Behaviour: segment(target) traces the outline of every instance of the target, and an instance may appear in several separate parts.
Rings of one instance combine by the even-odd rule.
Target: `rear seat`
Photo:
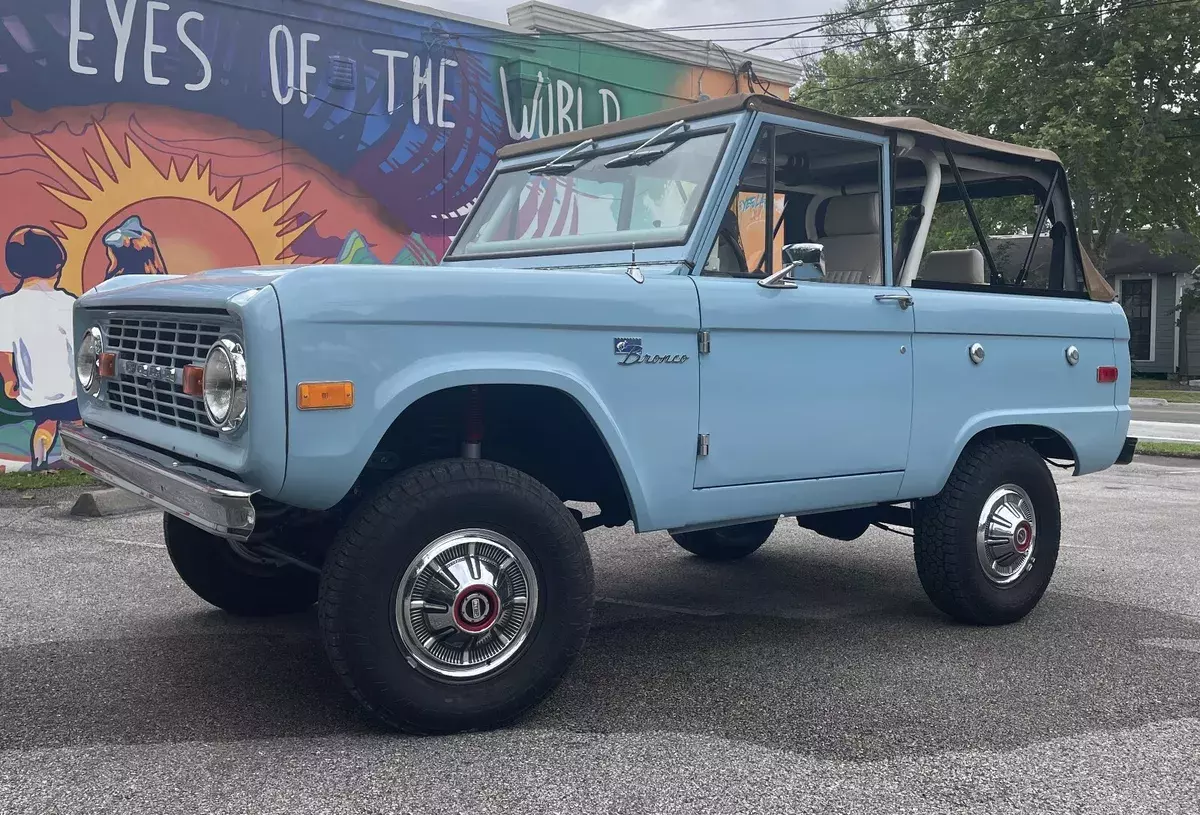
[[[986,281],[984,257],[980,251],[974,248],[962,250],[949,250],[931,252],[925,257],[916,280],[961,284],[984,285]]]

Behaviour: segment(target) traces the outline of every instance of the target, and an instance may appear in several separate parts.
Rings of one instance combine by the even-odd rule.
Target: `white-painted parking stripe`
[[[136,541],[120,539],[106,539],[111,543],[139,546],[147,548],[166,548],[165,545],[166,544],[142,541]]]
[[[1162,638],[1148,638],[1139,640],[1139,643],[1146,646],[1167,648],[1192,652],[1200,654],[1200,639]]]
[[[611,604],[628,606],[637,608],[706,617],[722,616],[727,612],[719,611],[695,609],[650,603],[606,597],[598,597],[597,601]]]

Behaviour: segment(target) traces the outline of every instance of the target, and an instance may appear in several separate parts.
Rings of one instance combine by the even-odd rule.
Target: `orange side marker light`
[[[183,368],[183,389],[184,393],[190,396],[198,398],[203,396],[204,369],[202,366],[188,365]]]
[[[101,378],[114,378],[116,375],[116,362],[117,356],[115,352],[103,352],[99,355],[98,368],[98,373]]]
[[[327,382],[299,383],[298,388],[298,408],[302,410],[348,408],[354,404],[354,392],[352,382]]]

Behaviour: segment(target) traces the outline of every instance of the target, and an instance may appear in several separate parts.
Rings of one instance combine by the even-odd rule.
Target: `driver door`
[[[875,136],[817,126],[772,124],[769,120],[762,125],[730,201],[734,217],[727,216],[705,264],[694,275],[700,298],[702,330],[709,332],[709,351],[700,355],[700,434],[708,436],[708,452],[697,459],[695,488],[704,488],[875,475],[874,484],[899,484],[907,463],[912,414],[914,312],[906,290],[891,285],[890,218],[886,141]],[[807,241],[825,245],[825,268],[818,280],[801,280],[787,288],[765,288],[760,281],[779,267],[782,244]],[[790,166],[810,167],[803,184],[773,168]],[[836,193],[821,204],[820,193],[798,192],[800,188]],[[754,213],[754,198],[763,213]]]

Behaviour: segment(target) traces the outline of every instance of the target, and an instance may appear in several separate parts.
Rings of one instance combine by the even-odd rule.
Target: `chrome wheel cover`
[[[1025,490],[1015,484],[1006,484],[993,491],[984,504],[979,518],[977,530],[977,555],[984,573],[992,583],[1003,586],[1016,583],[1031,569],[1036,558],[1036,541],[1037,523],[1032,501]]]
[[[411,563],[400,581],[395,600],[395,619],[398,633],[412,661],[423,671],[439,679],[466,680],[477,679],[501,669],[519,653],[527,641],[538,611],[538,586],[533,566],[521,548],[503,534],[483,529],[463,529],[442,536],[425,547]]]

